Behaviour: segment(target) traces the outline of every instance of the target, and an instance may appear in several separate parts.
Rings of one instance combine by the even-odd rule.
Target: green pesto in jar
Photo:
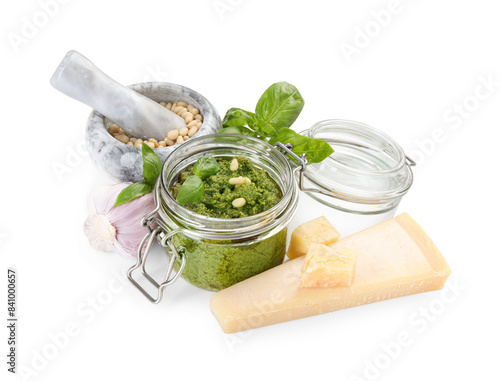
[[[232,241],[192,239],[183,234],[178,234],[173,237],[173,243],[178,249],[183,248],[186,259],[186,265],[182,273],[182,277],[194,285],[207,290],[216,291],[223,289],[276,266],[282,263],[286,252],[286,246],[287,228],[283,229],[273,235],[260,241],[255,236],[244,240]],[[256,215],[276,205],[282,196],[280,189],[267,172],[254,166],[250,159],[238,156],[238,170],[232,172],[229,166],[234,157],[215,158],[221,167],[217,173],[203,180],[204,188],[203,198],[200,202],[184,205],[188,209],[199,214],[215,218],[241,218]],[[193,174],[193,165],[180,174],[177,182],[171,189],[172,196],[176,198],[180,188],[186,179]],[[237,187],[228,183],[230,178],[245,177],[251,179],[251,184],[244,184]],[[244,198],[247,202],[242,208],[235,208],[231,202],[238,198]],[[173,269],[177,271],[179,267],[178,263]]]
[[[231,171],[230,164],[233,158],[215,158],[220,166],[220,170],[215,174],[203,180],[204,189],[203,199],[199,202],[185,205],[186,208],[196,213],[210,217],[217,218],[239,218],[251,216],[258,214],[268,209],[277,204],[281,197],[280,189],[267,172],[254,166],[252,162],[247,158],[241,156],[236,158],[238,161],[238,169],[235,171]],[[193,165],[181,173],[177,182],[171,189],[172,196],[176,198],[181,186],[188,177],[193,175]],[[238,186],[229,184],[229,178],[245,177],[251,179],[251,184],[245,184]],[[240,208],[236,208],[232,205],[232,201],[239,198],[243,198],[246,202],[244,206]]]
[[[173,243],[178,248],[185,247],[186,265],[181,276],[190,283],[205,290],[218,291],[265,271],[282,263],[286,252],[286,245],[287,229],[285,228],[274,235],[259,242],[249,240],[245,242],[221,241],[202,241],[189,238],[181,233],[173,237]],[[175,262],[174,271],[179,270],[179,262]]]

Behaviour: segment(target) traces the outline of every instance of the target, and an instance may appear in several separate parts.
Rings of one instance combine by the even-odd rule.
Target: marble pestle
[[[69,51],[60,64],[51,78],[50,82],[53,87],[72,98],[82,102],[99,112],[119,126],[133,137],[145,139],[154,138],[162,141],[170,130],[186,127],[184,119],[150,99],[130,89],[119,84],[104,73],[85,57],[76,51]]]

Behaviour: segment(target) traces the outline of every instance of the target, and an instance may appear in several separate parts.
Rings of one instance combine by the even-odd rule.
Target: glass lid
[[[409,189],[413,180],[413,175],[409,165],[416,165],[411,159],[407,158],[401,147],[391,138],[380,131],[361,123],[343,120],[325,120],[315,124],[308,130],[301,132],[305,136],[324,140],[330,144],[335,152],[321,163],[309,164],[304,174],[306,178],[322,190],[333,194],[340,198],[359,203],[383,203],[403,196]]]

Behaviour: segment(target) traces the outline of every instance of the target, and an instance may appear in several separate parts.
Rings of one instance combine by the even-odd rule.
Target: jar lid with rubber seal
[[[415,165],[414,161],[407,156],[396,141],[381,131],[362,123],[345,120],[331,119],[318,122],[308,129],[301,132],[302,135],[327,141],[335,152],[322,162],[308,164],[299,181],[301,190],[299,206],[295,221],[302,221],[324,215],[345,234],[350,234],[373,225],[394,216],[395,212],[403,197],[409,190],[413,182],[413,175],[411,167]],[[298,222],[293,221],[289,227],[293,228]]]

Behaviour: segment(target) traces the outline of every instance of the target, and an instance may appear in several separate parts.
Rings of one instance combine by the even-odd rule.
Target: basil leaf
[[[275,129],[268,123],[259,119],[258,119],[249,127],[251,127],[261,136],[267,138],[277,136],[277,133]]]
[[[275,142],[280,142],[284,144],[290,143],[291,144],[295,146],[296,144],[300,142],[300,138],[304,136],[301,135],[296,133],[292,130],[289,128],[282,128],[278,133],[278,135],[270,140],[269,144],[275,146],[273,145],[277,143]]]
[[[225,116],[223,120],[223,128],[227,127],[238,126],[243,126],[250,125],[251,122],[256,119],[255,114],[251,112],[238,108],[232,108],[227,111]]]
[[[281,128],[279,131],[277,136],[269,141],[269,144],[273,145],[278,141],[284,144],[289,143],[293,145],[293,152],[300,157],[305,152],[309,163],[317,163],[322,161],[332,154],[334,151],[332,147],[324,140],[311,138],[301,135],[288,128]]]
[[[114,207],[128,202],[134,199],[149,193],[153,191],[153,185],[145,182],[138,182],[130,185],[122,190],[119,194],[116,201]]]
[[[279,82],[270,86],[263,94],[259,100],[256,107],[256,115],[258,119],[271,125],[277,131],[284,127],[290,127],[297,118],[304,107],[304,100],[296,87],[286,82]]]
[[[157,155],[153,150],[153,149],[146,144],[142,143],[143,172],[143,175],[146,183],[147,183],[154,187],[155,184],[161,172],[162,166],[161,161]]]
[[[237,134],[255,137],[256,135],[257,134],[248,128],[243,126],[229,126],[231,127],[226,127],[221,129],[216,133],[222,134],[226,133],[231,134]]]
[[[198,176],[194,175],[188,177],[182,185],[176,198],[176,200],[180,205],[184,205],[201,201],[203,197],[204,191],[204,186],[202,180]]]
[[[193,168],[193,174],[197,176],[202,180],[215,174],[220,170],[220,166],[216,159],[211,156],[204,156],[198,159]]]

